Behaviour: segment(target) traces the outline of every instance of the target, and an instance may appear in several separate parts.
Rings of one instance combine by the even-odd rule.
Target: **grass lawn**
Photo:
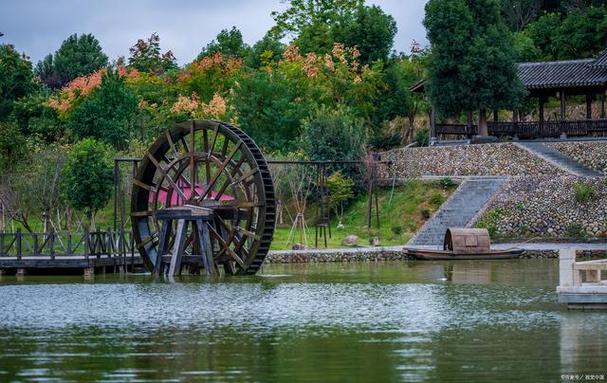
[[[332,238],[328,238],[328,248],[334,248],[343,247],[342,242],[345,237],[351,234],[357,235],[360,239],[359,245],[369,245],[369,237],[374,234],[379,237],[381,245],[404,245],[423,224],[428,216],[435,212],[456,187],[443,188],[438,182],[424,183],[417,181],[411,181],[404,185],[395,188],[393,198],[390,202],[391,188],[379,188],[380,222],[379,231],[374,218],[371,232],[367,232],[367,195],[360,195],[345,212],[341,223],[346,226],[342,229],[336,229],[338,222],[336,218],[332,216],[331,227]],[[291,227],[286,225],[276,228],[272,245],[273,250],[290,249],[293,244],[287,241]],[[307,232],[307,241],[308,247],[315,247],[315,236],[314,221],[310,220]],[[294,242],[303,242],[303,230],[296,230]],[[319,247],[324,247],[324,243],[319,237]]]

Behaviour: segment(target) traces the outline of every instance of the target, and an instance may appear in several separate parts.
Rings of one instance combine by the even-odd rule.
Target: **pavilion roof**
[[[561,61],[522,63],[518,64],[518,71],[519,77],[528,90],[572,88],[603,86],[607,85],[607,66],[603,66],[602,62],[596,62],[603,59],[607,65],[607,54],[606,57],[601,56],[597,59],[585,59]]]
[[[521,63],[517,64],[518,70],[518,76],[528,91],[540,91],[579,88],[607,87],[607,48],[597,56],[597,58],[557,61],[533,62]],[[424,79],[422,79],[409,88],[414,92],[424,92],[426,83]]]
[[[607,69],[607,49],[605,49],[595,60],[592,64],[593,66],[600,67]]]

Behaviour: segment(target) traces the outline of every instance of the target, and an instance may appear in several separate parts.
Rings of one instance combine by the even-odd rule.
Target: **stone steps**
[[[503,185],[507,178],[503,177],[477,177],[468,179],[461,184],[457,190],[422,228],[418,232],[408,243],[408,245],[419,246],[438,246],[442,245],[446,230],[451,227],[465,227],[481,210],[497,190]]]
[[[603,176],[600,172],[596,171],[585,166],[574,159],[561,152],[548,146],[541,142],[519,142],[518,145],[541,158],[570,173],[578,176],[587,177],[592,177]]]

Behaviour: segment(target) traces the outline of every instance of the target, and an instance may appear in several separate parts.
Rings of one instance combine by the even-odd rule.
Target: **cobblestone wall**
[[[607,142],[561,142],[557,143],[551,143],[547,145],[571,157],[582,164],[597,171],[607,174]]]
[[[549,239],[557,239],[570,238],[580,240],[588,238],[607,238],[607,210],[605,206],[607,199],[607,178],[585,178],[570,176],[563,177],[512,177],[490,201],[485,212],[475,221],[475,226],[487,227],[494,237],[520,239],[537,237]]]
[[[425,175],[450,176],[508,176],[537,175],[566,175],[562,170],[519,147],[511,143],[497,143],[495,144],[439,146],[433,147],[395,149],[382,154],[382,160],[393,160],[393,169],[396,173],[396,178],[404,178]],[[384,172],[383,176],[388,178],[393,176]]]

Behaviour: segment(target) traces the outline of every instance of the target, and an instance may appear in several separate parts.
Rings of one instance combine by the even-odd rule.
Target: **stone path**
[[[503,185],[507,178],[505,177],[470,177],[463,182],[456,191],[441,207],[435,214],[418,232],[408,243],[408,245],[421,246],[438,246],[442,245],[446,230],[451,227],[465,227],[483,208],[496,191]]]
[[[548,146],[541,142],[518,142],[517,145],[522,148],[525,149],[543,159],[549,162],[563,170],[578,176],[587,177],[593,177],[602,176],[602,174],[581,164],[570,157]]]

